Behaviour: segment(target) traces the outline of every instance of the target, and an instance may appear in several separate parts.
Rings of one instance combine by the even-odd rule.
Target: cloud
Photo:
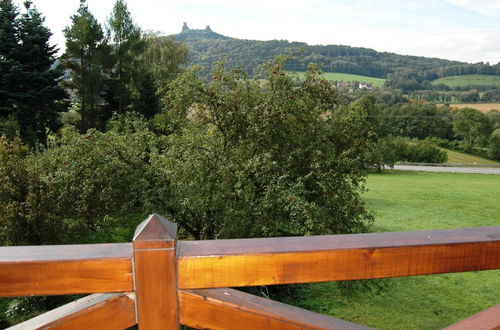
[[[480,13],[483,15],[489,16],[496,17],[500,18],[500,1],[496,0],[444,0],[454,5],[476,12]]]

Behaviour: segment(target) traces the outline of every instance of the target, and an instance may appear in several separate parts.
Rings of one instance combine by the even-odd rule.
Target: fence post
[[[176,257],[177,225],[156,214],[152,214],[137,227],[133,238],[134,258],[134,278],[136,297],[136,318],[140,329],[178,329],[177,296]]]

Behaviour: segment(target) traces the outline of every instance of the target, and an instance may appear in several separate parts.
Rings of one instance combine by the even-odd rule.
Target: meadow
[[[447,152],[448,157],[447,164],[457,164],[478,165],[500,165],[500,162],[495,161],[473,155],[446,149],[442,149]]]
[[[451,76],[438,79],[433,81],[432,84],[436,85],[439,84],[444,84],[452,88],[457,87],[472,85],[483,86],[489,86],[500,85],[500,76],[484,75],[473,74],[471,75],[463,75]]]
[[[394,278],[370,281],[368,289],[359,290],[352,295],[342,295],[336,283],[322,283],[305,286],[301,288],[300,300],[293,303],[304,308],[365,325],[381,329],[436,329],[444,327],[500,302],[500,270],[489,271]],[[500,176],[488,175],[409,172],[388,171],[381,174],[373,174],[368,177],[368,190],[364,195],[364,200],[375,215],[373,232],[425,230],[500,225]]]
[[[330,72],[324,72],[322,76],[326,79],[330,81],[342,81],[347,82],[354,81],[371,83],[376,87],[382,87],[384,84],[386,79],[370,77],[361,75],[350,74]],[[304,72],[295,72],[302,80],[304,77]]]

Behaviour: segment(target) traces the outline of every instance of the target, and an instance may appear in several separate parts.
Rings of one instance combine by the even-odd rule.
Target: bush
[[[383,163],[390,166],[399,161],[405,162],[428,163],[443,163],[447,161],[447,153],[429,142],[416,139],[411,139],[403,137],[388,137],[379,140],[376,151],[380,156],[377,156],[382,159]]]

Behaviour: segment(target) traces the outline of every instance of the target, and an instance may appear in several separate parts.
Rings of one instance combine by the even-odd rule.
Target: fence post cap
[[[155,213],[153,213],[136,228],[133,240],[134,248],[171,248],[175,246],[175,242],[177,238],[177,224],[170,221]]]

